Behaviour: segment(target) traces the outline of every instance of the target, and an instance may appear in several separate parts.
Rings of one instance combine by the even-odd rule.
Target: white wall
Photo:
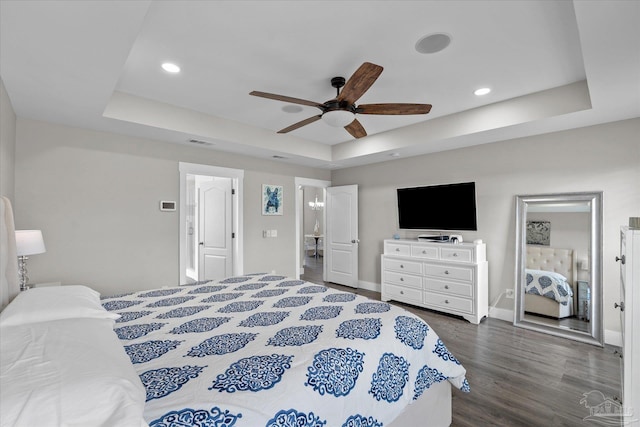
[[[31,282],[58,281],[67,284],[89,284],[104,295],[178,284],[179,278],[179,212],[160,212],[159,200],[179,200],[179,179],[178,162],[197,163],[245,170],[244,185],[244,230],[245,272],[272,271],[287,275],[295,275],[295,243],[294,176],[328,180],[330,171],[293,166],[286,163],[215,151],[204,148],[160,142],[18,118],[17,123],[15,190],[15,214],[17,228],[42,228],[47,249],[46,253],[31,257],[29,267]],[[284,185],[284,216],[261,216],[261,187],[263,183]],[[278,237],[266,239],[261,236],[264,229],[278,229]]]
[[[512,140],[336,171],[332,172],[332,185],[359,184],[360,281],[380,284],[380,255],[382,251],[382,240],[398,233],[404,237],[415,237],[418,233],[399,231],[398,226],[395,191],[397,187],[475,181],[478,201],[478,232],[463,233],[464,240],[483,239],[487,244],[489,267],[489,297],[491,302],[505,289],[515,287],[515,195],[585,191],[603,191],[603,222],[604,328],[619,332],[619,312],[612,307],[619,298],[619,265],[613,260],[619,249],[619,226],[628,223],[628,216],[640,216],[640,118],[568,131]],[[499,308],[512,309],[513,300],[502,299]]]
[[[15,157],[16,135],[16,117],[12,105],[1,78],[0,79],[0,195],[7,196],[13,203],[14,199],[14,171]]]

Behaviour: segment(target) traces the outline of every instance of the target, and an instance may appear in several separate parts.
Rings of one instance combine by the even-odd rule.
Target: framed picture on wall
[[[526,243],[529,244],[541,245],[550,246],[550,221],[527,221],[526,227]]]
[[[276,185],[262,184],[262,215],[283,215],[283,186]]]

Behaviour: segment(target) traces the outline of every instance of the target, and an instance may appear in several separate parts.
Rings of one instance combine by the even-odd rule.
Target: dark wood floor
[[[491,318],[483,320],[480,325],[474,325],[466,321],[432,311],[398,303],[397,304],[423,318],[438,334],[450,350],[462,363],[466,370],[471,389],[469,394],[453,390],[453,427],[506,426],[598,426],[593,422],[583,420],[590,414],[589,409],[580,403],[584,393],[596,390],[611,398],[620,396],[620,360],[612,347],[602,348],[515,327],[511,323]],[[316,263],[309,259],[303,279],[380,300],[380,293],[359,289],[355,289],[322,281],[321,261]]]

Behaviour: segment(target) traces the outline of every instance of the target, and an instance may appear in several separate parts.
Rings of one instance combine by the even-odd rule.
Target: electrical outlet
[[[506,292],[506,297],[512,299],[514,298],[514,290],[512,289],[507,289]]]

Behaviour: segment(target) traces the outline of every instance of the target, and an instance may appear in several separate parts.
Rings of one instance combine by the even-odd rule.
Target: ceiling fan
[[[272,99],[290,103],[316,107],[321,110],[321,114],[306,119],[278,131],[278,133],[287,133],[321,119],[336,127],[343,127],[355,138],[361,138],[367,135],[366,131],[357,119],[355,114],[388,115],[403,115],[426,114],[430,112],[432,106],[428,104],[400,103],[364,104],[357,105],[355,103],[372,85],[383,71],[383,67],[365,61],[355,72],[348,81],[341,77],[335,77],[331,79],[331,84],[337,91],[336,98],[320,103],[292,97],[256,91],[251,91],[250,95]]]

